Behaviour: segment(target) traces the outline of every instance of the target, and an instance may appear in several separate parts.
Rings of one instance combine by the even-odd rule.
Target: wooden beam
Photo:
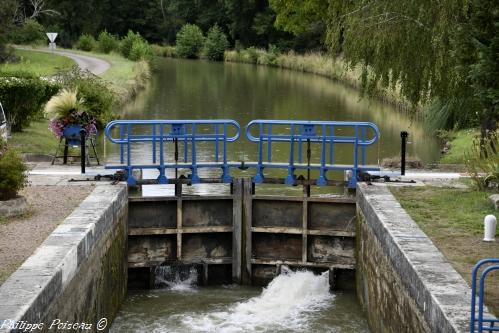
[[[232,279],[234,283],[241,284],[242,282],[242,250],[243,228],[243,180],[239,178],[233,180],[233,230],[232,253]]]

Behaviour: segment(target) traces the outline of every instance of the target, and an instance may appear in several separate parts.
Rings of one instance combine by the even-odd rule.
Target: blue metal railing
[[[191,184],[199,183],[198,168],[222,168],[222,182],[231,182],[229,169],[230,165],[227,160],[227,143],[237,141],[240,135],[240,126],[235,120],[117,120],[107,124],[104,132],[109,141],[120,146],[120,165],[107,165],[106,169],[119,169],[126,170],[128,184],[133,185],[137,183],[132,174],[134,169],[155,169],[159,170],[158,183],[163,184],[168,183],[165,171],[167,169],[191,169]],[[138,143],[151,143],[152,164],[143,161],[139,164],[132,164],[132,145]],[[213,142],[215,151],[213,162],[198,162],[196,145],[201,142]],[[166,163],[165,158],[165,146],[167,142],[175,142],[175,163]],[[178,162],[178,143],[183,144],[183,163]],[[135,134],[139,126],[142,134]],[[113,137],[113,131],[118,132],[118,137]],[[190,148],[190,162],[188,157]],[[235,133],[230,136],[229,132]]]
[[[499,270],[499,258],[494,258],[490,259],[484,259],[479,261],[474,267],[472,271],[472,281],[471,308],[470,329],[470,333],[479,332],[477,333],[488,332],[499,332],[499,320],[495,318],[484,318],[484,295],[485,279],[489,273],[495,270]],[[476,298],[477,276],[480,268],[487,264],[491,264],[480,272],[478,299],[478,317],[477,319]]]
[[[247,163],[247,166],[256,168],[255,183],[262,183],[264,178],[263,172],[264,168],[286,168],[288,172],[285,183],[289,185],[294,184],[296,177],[294,173],[296,169],[313,170],[319,170],[320,174],[316,185],[327,185],[326,171],[331,170],[351,170],[352,175],[348,183],[349,188],[356,188],[358,171],[379,171],[379,166],[366,166],[366,151],[367,147],[377,142],[380,136],[379,128],[374,124],[369,122],[322,121],[261,120],[253,120],[246,126],[246,136],[249,141],[258,143],[258,161],[254,163]],[[289,162],[285,163],[277,163],[272,161],[272,142],[290,142]],[[335,148],[336,144],[352,144],[353,161],[352,165],[343,165],[335,163]],[[320,163],[312,165],[310,161],[310,143],[319,143],[321,150]],[[303,163],[303,143],[307,143],[307,164]],[[295,144],[298,144],[298,162],[295,162]],[[256,128],[258,133],[254,136],[251,132]],[[338,133],[346,133],[349,129],[352,133],[351,135]],[[279,128],[279,134],[274,133],[275,128]],[[266,157],[263,152],[264,144],[266,148]],[[267,161],[263,162],[265,157]]]

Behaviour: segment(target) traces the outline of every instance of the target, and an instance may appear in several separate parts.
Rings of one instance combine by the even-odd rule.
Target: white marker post
[[[484,220],[484,238],[483,240],[488,242],[492,242],[494,241],[496,229],[497,221],[496,217],[493,215],[487,215]]]
[[[48,37],[50,42],[49,44],[49,48],[52,52],[56,49],[56,45],[55,40],[57,37],[58,33],[46,33],[47,37]]]

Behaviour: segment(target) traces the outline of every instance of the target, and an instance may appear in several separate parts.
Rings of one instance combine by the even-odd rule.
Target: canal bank
[[[153,198],[141,200],[129,198],[123,185],[101,185],[91,194],[0,289],[0,298],[7,300],[0,307],[0,318],[49,322],[54,318],[74,322],[97,322],[104,316],[111,322],[126,293],[127,278],[142,280],[144,286],[159,287],[157,266],[176,267],[181,263],[193,266],[199,278],[187,282],[180,275],[167,278],[166,289],[157,289],[142,293],[131,291],[113,331],[121,331],[119,327],[136,327],[130,324],[136,306],[151,313],[151,317],[142,317],[143,321],[154,320],[156,330],[170,320],[179,320],[190,324],[177,330],[200,328],[205,320],[215,320],[211,330],[220,328],[217,315],[228,316],[236,326],[241,309],[232,307],[236,303],[266,305],[261,301],[270,298],[258,289],[238,289],[234,287],[216,287],[219,281],[231,282],[238,270],[238,264],[242,272],[248,268],[248,261],[229,259],[224,253],[237,255],[240,244],[236,233],[244,231],[227,221],[237,218],[233,208],[249,206],[232,202],[230,212],[216,208],[232,198],[210,197],[185,197],[178,210],[179,198]],[[468,323],[470,291],[462,279],[405,213],[384,186],[359,184],[357,198],[356,249],[352,251],[357,284],[357,296],[366,313],[372,332],[466,332]],[[291,245],[278,246],[278,237],[260,244],[257,236],[253,234],[249,260],[253,274],[263,265],[269,268],[266,282],[273,280],[272,297],[279,297],[280,293],[290,293],[289,288],[294,285],[319,283],[310,304],[321,304],[319,317],[310,316],[305,312],[299,312],[314,327],[324,327],[341,312],[338,306],[362,313],[358,305],[354,306],[343,284],[334,284],[335,267],[342,269],[337,261],[345,256],[338,224],[327,224],[333,229],[320,231],[332,239],[339,238],[340,243],[321,240],[318,244],[313,238],[325,238],[307,226],[321,224],[320,216],[338,223],[345,214],[337,214],[338,198],[326,200],[313,198],[307,201],[308,209],[303,212],[304,200],[253,197],[251,206],[258,212],[264,199],[275,201],[264,209],[265,215],[254,215],[253,223],[264,224],[268,221],[276,221],[274,211],[295,212],[303,220],[305,211],[310,213],[306,229],[303,223],[296,226],[252,226],[246,231],[265,236],[280,232],[284,238],[310,238],[311,247],[300,245],[296,249],[309,251],[304,262],[302,254],[295,259],[287,257],[298,251]],[[151,267],[142,267],[153,274],[150,286],[151,276],[129,273],[137,268],[135,247],[130,245],[130,239],[141,235],[156,239],[157,247],[143,246],[146,252],[154,248],[156,259]],[[293,275],[287,267],[310,268],[318,277]],[[271,253],[275,258],[262,260],[257,257],[267,246],[281,248]],[[319,290],[326,273],[328,290],[332,279],[334,288],[331,297]],[[168,252],[167,242],[157,242],[162,236],[166,240],[181,235],[181,242],[172,242],[172,252]],[[226,231],[209,224],[227,220]],[[137,208],[156,218],[137,218]],[[179,214],[182,222],[204,224],[199,226],[176,225]],[[224,277],[222,265],[231,265],[227,281]],[[177,248],[188,257],[169,257]],[[174,310],[167,299],[178,300],[180,309]],[[216,286],[202,287],[192,286],[204,281]],[[161,225],[142,225],[141,232],[136,232],[139,223],[157,223]],[[284,282],[274,276],[279,272],[287,277]],[[293,214],[289,215],[285,224],[294,222]],[[316,215],[314,205],[319,204],[321,213]],[[192,302],[193,297],[203,301],[197,305]],[[154,307],[147,300],[152,298],[157,300]],[[229,242],[216,233],[227,234]],[[341,205],[354,203],[350,197],[349,202],[341,201]],[[126,217],[131,202],[135,206]],[[170,208],[177,218],[170,218]],[[280,203],[291,206],[282,208]],[[233,250],[224,251],[227,246]]]

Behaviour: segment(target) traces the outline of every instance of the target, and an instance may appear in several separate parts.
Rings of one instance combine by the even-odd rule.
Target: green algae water
[[[425,132],[421,123],[389,105],[367,98],[362,98],[356,90],[324,77],[295,71],[253,65],[232,63],[223,63],[195,60],[169,59],[157,59],[153,77],[148,88],[139,94],[135,101],[118,111],[123,119],[234,119],[243,127],[252,119],[324,120],[347,121],[367,121],[375,123],[380,128],[381,138],[378,146],[371,147],[368,151],[368,162],[375,165],[385,157],[400,156],[400,131],[410,132],[408,154],[417,157],[426,163],[436,162],[440,154],[440,144],[433,134]],[[229,145],[229,159],[233,161],[255,161],[257,154],[256,144],[248,143],[242,133],[240,141]],[[108,143],[104,149],[107,161],[117,161],[118,148]],[[133,150],[134,158],[150,160],[151,150],[138,148]],[[273,153],[278,159],[286,160],[290,150],[276,146]],[[352,155],[351,149],[338,150],[334,153],[339,163]],[[198,160],[209,159],[213,154],[212,149],[204,151],[200,145]],[[312,147],[312,159],[320,154],[320,147]]]

